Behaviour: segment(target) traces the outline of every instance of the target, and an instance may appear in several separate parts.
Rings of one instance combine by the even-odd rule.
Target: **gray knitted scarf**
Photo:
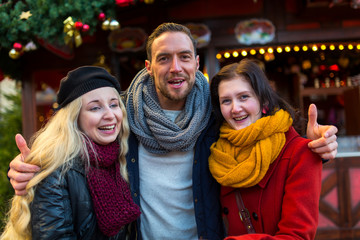
[[[173,151],[187,151],[194,148],[197,139],[203,129],[207,126],[211,113],[211,106],[209,85],[203,74],[197,70],[194,87],[187,97],[185,107],[178,116],[174,122],[166,116],[164,112],[160,106],[152,77],[148,74],[145,68],[137,74],[129,87],[127,96],[126,105],[130,128],[137,138],[149,152],[157,154],[164,154]]]

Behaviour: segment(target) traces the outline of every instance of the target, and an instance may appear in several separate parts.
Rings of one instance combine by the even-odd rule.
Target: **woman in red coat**
[[[319,201],[321,186],[321,180],[322,162],[318,154],[312,152],[307,145],[309,141],[299,136],[292,126],[295,113],[292,107],[276,94],[271,87],[263,71],[257,63],[244,58],[240,63],[234,63],[223,68],[211,81],[211,92],[215,115],[221,127],[219,140],[212,145],[209,161],[210,170],[215,179],[222,185],[221,196],[224,222],[227,229],[227,239],[314,239],[318,223]]]

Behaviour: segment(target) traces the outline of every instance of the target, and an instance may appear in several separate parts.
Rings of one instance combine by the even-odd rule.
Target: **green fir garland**
[[[32,40],[35,44],[38,38],[40,38],[49,43],[64,42],[64,22],[68,17],[72,17],[73,21],[79,21],[90,26],[89,31],[81,34],[87,34],[91,35],[95,32],[97,24],[100,24],[98,17],[101,12],[105,13],[107,18],[114,18],[116,5],[114,0],[86,1],[88,0],[60,0],[56,1],[50,0],[26,0],[22,1],[10,1],[0,4],[0,48],[5,48],[10,50],[15,42],[21,43],[24,46]],[[31,15],[28,19],[20,19],[21,13],[30,11]]]

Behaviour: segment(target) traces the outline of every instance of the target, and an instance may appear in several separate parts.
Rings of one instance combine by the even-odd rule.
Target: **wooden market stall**
[[[359,144],[345,151],[339,146],[339,154],[336,160],[324,165],[323,180],[323,189],[320,206],[320,221],[317,239],[360,239],[360,192],[360,184],[357,176],[360,168],[360,132],[360,117],[354,107],[360,104],[359,92],[360,54],[360,2],[355,0],[240,0],[155,0],[153,1],[136,1],[128,6],[116,7],[116,19],[121,25],[120,29],[131,28],[138,36],[147,35],[158,25],[163,22],[173,22],[205,26],[207,35],[203,43],[197,50],[200,57],[201,70],[211,78],[221,66],[239,60],[243,57],[252,57],[263,61],[271,79],[279,92],[301,111],[306,119],[306,109],[311,102],[316,102],[319,108],[319,119],[322,124],[335,124],[339,129],[339,137],[346,140],[350,138]],[[69,52],[51,45],[40,44],[37,50],[25,53],[17,60],[6,60],[17,62],[21,75],[23,102],[23,134],[28,139],[44,122],[52,113],[52,105],[60,80],[69,70],[79,66],[96,64],[106,67],[119,79],[122,89],[125,90],[137,72],[143,67],[146,56],[143,43],[130,42],[121,46],[112,44],[118,40],[112,32],[103,30],[100,23],[94,35],[83,38],[83,43]],[[249,44],[240,40],[243,33],[248,30],[244,25],[258,24],[260,21],[273,27],[269,40],[262,42],[255,41]],[[0,56],[7,57],[7,53]],[[122,48],[129,45],[128,49]]]

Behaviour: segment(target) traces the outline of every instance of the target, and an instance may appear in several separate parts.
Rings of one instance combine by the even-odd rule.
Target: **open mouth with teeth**
[[[115,124],[113,125],[112,125],[100,127],[97,129],[104,131],[110,131],[114,129],[115,128]]]
[[[245,116],[234,118],[235,121],[240,121],[245,119],[249,116],[247,115]]]
[[[182,86],[185,81],[183,80],[171,80],[169,81],[168,82],[168,83],[175,87],[177,87],[177,88]]]

